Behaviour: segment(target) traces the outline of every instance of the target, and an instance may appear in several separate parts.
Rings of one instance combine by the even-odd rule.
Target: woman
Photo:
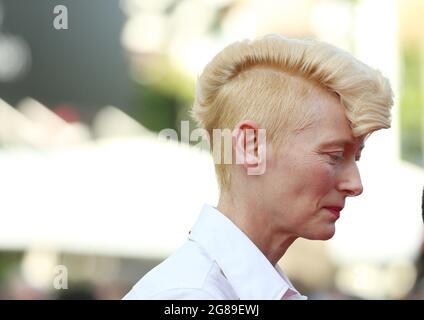
[[[357,164],[366,139],[373,131],[390,127],[390,111],[393,101],[389,82],[381,74],[340,49],[320,41],[288,39],[275,34],[252,41],[237,42],[225,48],[207,65],[199,79],[192,114],[202,128],[208,132],[212,143],[216,143],[215,130],[229,129],[233,131],[231,138],[232,163],[227,163],[214,152],[215,166],[220,188],[220,198],[217,207],[205,205],[185,244],[171,256],[141,279],[125,298],[130,299],[306,299],[293,286],[277,264],[291,244],[299,237],[314,240],[328,240],[334,235],[336,222],[342,213],[346,198],[360,195],[363,190]],[[253,174],[251,168],[262,168]],[[260,136],[265,131],[265,139]]]

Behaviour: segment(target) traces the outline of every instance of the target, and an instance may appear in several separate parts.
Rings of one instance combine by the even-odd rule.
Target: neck
[[[278,263],[292,243],[297,239],[297,236],[275,229],[275,225],[268,214],[254,202],[244,201],[239,201],[231,196],[225,195],[221,195],[217,208],[222,213],[227,217],[242,231],[246,234],[248,238],[252,241],[271,263],[274,267]]]

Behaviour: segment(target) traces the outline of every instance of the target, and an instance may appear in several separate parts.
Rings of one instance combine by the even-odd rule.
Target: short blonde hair
[[[206,66],[199,78],[196,87],[196,94],[191,114],[201,128],[206,129],[211,137],[214,129],[233,129],[240,120],[245,119],[257,122],[260,128],[266,129],[268,142],[281,142],[290,130],[299,130],[308,125],[308,110],[302,107],[304,100],[317,85],[338,94],[355,137],[368,135],[374,131],[390,127],[390,110],[393,103],[393,93],[388,80],[378,71],[364,64],[348,53],[332,45],[316,40],[289,39],[278,35],[269,35],[252,41],[246,40],[229,45],[216,55]],[[230,181],[230,164],[215,164],[220,190],[228,188]]]

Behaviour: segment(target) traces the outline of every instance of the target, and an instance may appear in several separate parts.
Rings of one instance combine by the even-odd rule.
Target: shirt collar
[[[188,238],[200,244],[217,263],[232,286],[240,299],[251,300],[270,300],[287,298],[292,299],[303,299],[307,298],[299,294],[278,266],[275,268],[263,254],[247,236],[229,219],[215,208],[205,204],[201,213],[190,233]]]

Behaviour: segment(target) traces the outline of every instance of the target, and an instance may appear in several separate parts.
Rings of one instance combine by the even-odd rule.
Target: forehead
[[[362,137],[356,138],[353,136],[350,124],[345,114],[345,110],[337,94],[328,92],[324,89],[315,89],[308,97],[305,101],[305,107],[309,110],[310,124],[301,135],[305,139],[307,139],[309,143],[316,145],[331,146],[336,146],[353,145],[357,144],[362,145],[363,141]]]

